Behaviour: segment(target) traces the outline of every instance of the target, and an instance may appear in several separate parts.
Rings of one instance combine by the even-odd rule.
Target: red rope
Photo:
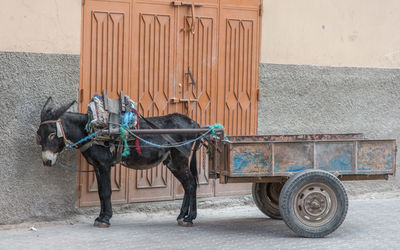
[[[137,137],[135,140],[136,150],[139,155],[143,154],[142,153],[139,142],[139,140]],[[137,111],[135,109],[131,108],[131,110],[137,117],[136,129],[139,129],[139,115]]]

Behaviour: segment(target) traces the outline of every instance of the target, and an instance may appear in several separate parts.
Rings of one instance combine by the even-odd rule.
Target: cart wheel
[[[346,192],[343,185],[338,178],[328,172],[320,170],[305,170],[290,178],[283,187],[280,197],[279,202],[281,214],[286,224],[290,228],[296,233],[304,237],[316,238],[325,236],[336,230],[342,223],[345,219],[348,207],[348,200]]]
[[[273,219],[282,219],[279,208],[279,198],[281,190],[283,186],[283,183],[253,183],[252,189],[252,193],[253,199],[257,207],[266,215]]]

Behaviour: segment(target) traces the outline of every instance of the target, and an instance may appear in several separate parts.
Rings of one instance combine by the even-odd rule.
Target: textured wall
[[[67,215],[74,211],[76,196],[76,174],[57,168],[44,168],[41,163],[41,149],[35,143],[35,134],[40,121],[40,110],[48,96],[52,96],[57,103],[65,103],[77,98],[79,77],[79,56],[0,52],[0,129],[1,133],[0,154],[0,224],[21,222],[30,218],[41,217],[49,219]],[[63,161],[71,166],[76,164],[76,153],[70,152],[63,157]]]
[[[35,133],[39,124],[39,116],[41,108],[48,96],[52,95],[58,103],[65,103],[77,98],[79,75],[79,55],[60,55],[0,52],[0,129],[1,133],[0,154],[0,224],[21,222],[34,218],[51,219],[62,217],[75,212],[76,188],[76,174],[57,168],[45,168],[41,166],[40,149],[35,143]],[[259,134],[331,133],[363,132],[368,138],[395,138],[400,140],[400,69],[344,68],[265,64],[260,64],[260,79],[261,99],[259,105]],[[383,181],[355,182],[347,185],[349,193],[356,194],[374,191],[390,190],[400,186],[396,178],[388,182]],[[63,157],[62,161],[72,166],[76,166],[76,152],[70,152]]]
[[[262,64],[259,68],[259,86],[261,90],[258,125],[260,134],[286,134],[319,133],[348,133],[359,132],[364,133],[366,137],[371,139],[384,138],[395,138],[400,143],[400,69],[352,68],[307,66],[298,65]],[[353,194],[393,189],[400,184],[399,178],[391,178],[391,181],[364,181],[347,184],[349,192]]]

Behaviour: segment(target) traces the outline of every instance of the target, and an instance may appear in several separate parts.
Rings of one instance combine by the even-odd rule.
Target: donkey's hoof
[[[178,221],[177,219],[178,225],[185,227],[192,227],[193,225],[193,223],[191,222],[186,222],[182,219],[179,219]]]
[[[93,226],[95,227],[102,228],[106,228],[110,227],[110,224],[105,222],[101,222],[97,220],[96,219]]]

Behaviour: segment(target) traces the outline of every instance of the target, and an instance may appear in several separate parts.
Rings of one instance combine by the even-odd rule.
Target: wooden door
[[[258,74],[260,29],[260,2],[257,0],[222,0],[220,8],[219,39],[218,72],[218,92],[217,121],[225,126],[226,134],[231,135],[242,135],[257,134],[257,114]],[[216,183],[216,195],[239,194],[237,193],[249,192],[250,184],[222,184]]]
[[[148,0],[86,0],[83,5],[82,18],[82,36],[80,98],[80,112],[86,112],[88,103],[93,94],[100,94],[104,88],[115,98],[117,93],[122,90],[129,94],[138,104],[138,110],[145,116],[155,116],[178,112],[188,115],[202,125],[220,123],[224,125],[228,134],[257,134],[257,91],[260,29],[259,0],[244,1],[232,0],[200,0],[195,2],[196,6],[193,14],[190,6],[180,6],[178,1],[174,4],[169,0],[152,1]],[[112,171],[113,203],[120,203],[176,199],[182,197],[183,190],[164,165],[149,170],[137,171],[118,166]],[[232,185],[221,185],[208,178],[207,154],[203,149],[197,154],[200,185],[198,196],[205,197],[249,192],[249,185],[236,184]],[[97,185],[93,174],[82,173],[78,175],[79,190],[79,206],[98,205]],[[91,168],[81,156],[80,161],[80,169]],[[195,85],[189,75],[189,71],[195,81]],[[194,26],[191,30],[192,19]]]
[[[218,1],[207,1],[201,0],[195,2],[194,13],[191,6],[182,6],[176,7],[178,24],[176,73],[178,82],[176,96],[182,100],[179,106],[179,111],[197,121],[199,124],[204,126],[216,123],[216,115],[217,81],[217,56],[218,52],[217,48],[218,10]],[[197,164],[199,179],[198,197],[209,197],[214,195],[214,180],[208,178],[208,166],[207,153],[205,149],[201,148],[197,154]],[[176,180],[177,188],[176,193],[179,198],[183,196],[183,188]]]
[[[87,113],[87,105],[91,98],[96,93],[100,95],[103,89],[107,89],[108,93],[115,99],[118,93],[122,90],[126,92],[129,90],[129,53],[130,27],[130,4],[122,2],[104,2],[87,0],[83,12],[83,24],[81,67],[80,92],[80,112]],[[99,205],[99,201],[97,191],[97,182],[94,173],[81,173],[78,175],[79,195],[78,206],[84,206]],[[125,203],[128,201],[126,192],[127,180],[127,169],[118,165],[112,169],[112,189],[113,193],[112,200],[113,203]],[[80,169],[90,169],[89,165],[83,157],[79,157],[80,165]]]
[[[140,113],[146,117],[153,116],[165,115],[176,111],[176,105],[170,105],[170,98],[174,95],[175,87],[174,61],[175,47],[175,10],[169,1],[158,1],[156,2],[144,1],[142,2],[137,2],[133,11],[133,36],[132,43],[133,53],[131,70],[132,74],[131,90],[130,95],[134,100],[138,102],[138,109]],[[160,166],[147,170],[129,170],[129,190],[129,202],[142,201],[168,200],[173,199],[173,181],[171,172],[164,165],[160,164]]]

